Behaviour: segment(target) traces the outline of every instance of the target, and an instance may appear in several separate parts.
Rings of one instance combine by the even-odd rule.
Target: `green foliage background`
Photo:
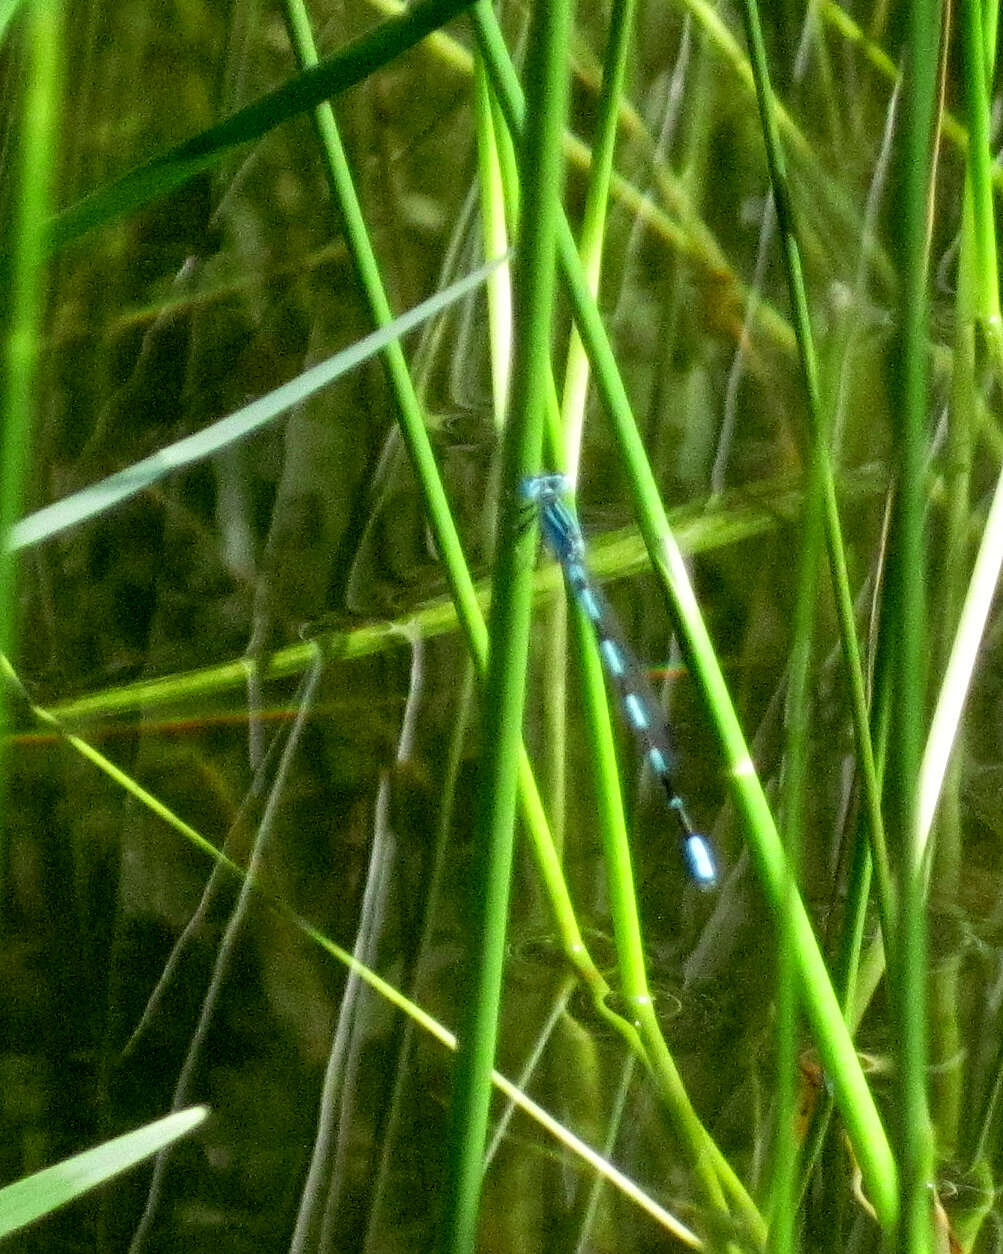
[[[6,726],[0,1016],[0,1173],[9,1182],[184,1105],[206,1102],[213,1119],[158,1164],[118,1179],[15,1238],[24,1250],[379,1250],[430,1248],[444,1191],[453,1056],[334,960],[342,945],[454,1031],[471,996],[465,965],[477,943],[476,811],[484,736],[476,685],[399,413],[401,391],[377,356],[251,437],[3,560],[3,638],[24,689],[11,686]],[[621,374],[758,773],[794,847],[801,889],[901,1166],[905,1024],[929,1025],[926,1095],[936,1147],[937,1231],[969,1248],[996,1249],[999,1047],[1000,629],[991,617],[938,822],[926,906],[930,956],[920,955],[929,1014],[909,999],[887,909],[880,926],[862,878],[870,821],[831,584],[823,573],[807,628],[799,607],[816,494],[803,374],[741,19],[730,8],[650,0],[636,5],[580,5],[573,21],[564,201],[575,230],[586,196],[609,30],[633,18],[597,298]],[[389,50],[299,77],[289,33],[305,15],[256,5],[35,3],[15,13],[5,35],[5,267],[9,356],[3,524],[77,492],[234,412],[374,329],[319,138],[324,126],[285,85],[332,101],[390,309],[400,314],[481,264],[486,187],[468,17],[381,65]],[[572,956],[528,841],[517,846],[497,1066],[715,1248],[762,1248],[762,1224],[789,1213],[791,1249],[878,1248],[881,1229],[853,1184],[856,1158],[831,1114],[812,1034],[784,998],[798,978],[774,959],[792,940],[744,851],[748,833],[713,715],[673,641],[673,593],[666,598],[631,519],[636,477],[591,393],[582,443],[579,503],[592,556],[635,650],[664,680],[683,796],[720,854],[724,882],[710,897],[686,884],[659,800],[618,744],[653,1015],[708,1137],[748,1192],[748,1209],[703,1194],[650,1035],[631,1055],[623,944],[617,957],[576,648],[549,568],[539,573],[524,733],[591,962]],[[818,373],[819,418],[834,469],[848,578],[863,648],[879,771],[884,771],[900,601],[887,591],[906,427],[902,415],[903,183],[892,132],[903,123],[896,67],[911,47],[906,9],[841,10],[825,0],[809,9],[777,3],[761,14]],[[920,439],[926,568],[908,571],[930,600],[923,720],[937,697],[1002,454],[992,227],[961,129],[995,99],[951,31],[929,231],[929,398]],[[501,437],[492,367],[504,353],[479,290],[404,342],[447,500],[483,603],[497,534]],[[676,1239],[526,1115],[515,1115],[491,1152],[480,1204],[483,1250],[676,1249]],[[34,236],[23,176],[44,29],[57,63],[43,82],[56,122],[39,130],[54,172]],[[310,7],[320,57],[342,53],[400,6],[360,0]],[[890,801],[888,883],[919,884]],[[517,66],[528,34],[526,6],[504,3],[498,17]],[[559,388],[572,316],[560,285],[551,340]],[[262,892],[245,893],[195,835],[247,868]],[[981,254],[962,229],[966,176],[983,237]],[[133,787],[82,756],[67,731],[108,756]],[[805,1143],[792,1193],[784,1195],[783,1148]],[[17,379],[28,379],[30,436],[14,426]],[[974,6],[972,20],[994,48],[994,14]],[[781,1101],[784,1077],[797,1088],[798,1118]],[[522,186],[522,213],[538,212],[535,187]],[[797,697],[797,649],[811,678]]]

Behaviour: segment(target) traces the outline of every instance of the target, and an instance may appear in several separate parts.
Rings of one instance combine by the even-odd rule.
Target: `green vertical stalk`
[[[926,1091],[926,945],[925,904],[918,806],[918,783],[925,715],[925,554],[923,529],[928,398],[928,246],[941,7],[937,0],[911,0],[904,85],[904,132],[901,156],[901,373],[899,382],[899,478],[888,623],[895,640],[892,663],[892,733],[889,745],[888,787],[890,826],[897,838],[901,872],[900,911],[893,974],[898,1037],[900,1203],[897,1248],[904,1254],[923,1254],[932,1248],[931,1201],[933,1149]]]
[[[957,304],[948,483],[950,494],[949,536],[967,527],[973,434],[978,416],[979,350],[984,346],[997,378],[1003,374],[1003,330],[1000,317],[998,256],[995,243],[995,214],[992,196],[993,162],[988,133],[988,94],[993,72],[995,44],[982,40],[983,28],[995,33],[997,5],[989,2],[981,15],[976,0],[962,6],[964,74],[970,128]],[[951,614],[946,627],[956,632],[932,720],[921,773],[920,840],[925,841],[931,825],[1003,561],[1003,476],[998,483],[957,623]],[[948,572],[958,568],[958,560],[949,551],[944,562]]]
[[[515,288],[515,339],[509,420],[503,441],[501,525],[493,574],[490,631],[491,648],[485,692],[472,936],[474,945],[469,992],[469,1009],[461,1032],[451,1113],[450,1156],[439,1245],[447,1254],[470,1254],[474,1249],[502,981],[532,592],[531,573],[534,533],[522,525],[521,479],[539,466],[543,436],[543,405],[550,385],[556,230],[560,207],[563,132],[567,95],[567,53],[572,9],[569,0],[554,0],[533,10],[526,68],[529,117],[520,152],[521,212]]]
[[[834,475],[826,444],[817,364],[784,154],[777,117],[778,108],[772,91],[756,0],[746,0],[742,7],[751,66],[753,71],[796,337],[802,366],[810,441],[820,474],[825,532],[841,641],[846,668],[863,797],[865,801],[882,924],[888,949],[892,949],[895,915],[894,895],[884,832],[884,823],[873,757],[863,669],[840,521]]]
[[[497,126],[485,72],[481,60],[475,57],[473,79],[473,97],[476,126],[482,236],[485,257],[496,257],[507,253],[510,245],[505,208],[505,189],[507,185],[517,186],[517,179],[504,177],[500,145],[509,146],[510,141],[506,131]],[[506,264],[490,276],[486,284],[494,425],[498,432],[502,429],[507,408],[512,330],[512,290],[510,265]]]
[[[690,1100],[656,1014],[650,988],[612,730],[605,695],[605,683],[591,625],[577,605],[571,608],[582,665],[581,685],[586,695],[586,729],[596,776],[597,825],[602,838],[610,912],[613,923],[620,988],[641,1039],[652,1083],[661,1099],[676,1138],[713,1217],[709,1226],[729,1222],[728,1193],[746,1231],[758,1246],[765,1242],[765,1226],[756,1206],[703,1125]]]
[[[957,630],[968,577],[974,435],[978,428],[979,364],[984,337],[980,334],[998,308],[995,240],[985,234],[994,221],[988,177],[988,102],[982,98],[985,76],[979,3],[962,3],[959,23],[965,36],[961,41],[970,139],[967,156],[955,320],[948,434],[944,472],[946,495],[942,549],[930,643],[931,671],[942,679],[938,707],[955,678],[946,671],[952,638]],[[962,1108],[963,1049],[958,1018],[960,946],[942,955],[927,980],[930,1073],[929,1104],[939,1153],[955,1156]],[[956,722],[950,730],[948,772],[936,780],[946,788],[939,800],[935,838],[930,841],[922,811],[928,782],[928,752],[921,765],[918,841],[923,850],[927,884],[931,872],[936,878],[938,899],[953,903],[959,887],[961,847],[960,777]],[[940,734],[936,712],[927,741],[949,747]]]
[[[605,53],[603,75],[579,247],[592,292],[596,292],[599,283],[605,224],[620,103],[636,0],[615,0],[610,18],[610,35]],[[581,687],[600,803],[599,822],[606,849],[627,837],[604,680],[597,668],[595,645],[578,631],[581,644]],[[567,603],[554,603],[546,636],[548,682],[544,705],[548,722],[547,742],[551,747],[551,776],[554,781],[552,813],[563,815],[563,764],[566,760],[565,699],[567,687]],[[589,375],[588,362],[576,330],[572,324],[565,363],[564,388],[547,464],[568,474],[572,487],[577,484],[582,434]],[[614,877],[623,859],[606,857],[607,876]],[[620,896],[618,886],[611,883],[611,900]],[[624,932],[614,924],[618,943]]]
[[[785,736],[781,813],[789,879],[788,896],[791,905],[778,916],[776,1083],[774,1141],[770,1187],[770,1254],[794,1254],[796,1232],[798,1147],[792,1132],[795,1121],[799,997],[791,931],[806,810],[805,790],[812,738],[813,708],[810,680],[822,544],[823,495],[821,459],[816,453],[811,459],[801,530],[802,537],[797,601],[792,635],[788,690],[784,720]]]
[[[36,373],[41,352],[46,301],[45,228],[51,209],[52,185],[56,161],[55,142],[59,120],[61,48],[61,6],[58,0],[33,0],[23,6],[24,93],[21,116],[16,214],[13,235],[7,244],[12,253],[10,334],[6,347],[6,377],[0,426],[0,654],[10,658],[15,650],[17,593],[16,560],[4,540],[21,513],[34,422]],[[5,743],[8,721],[6,686],[0,683],[0,747]],[[5,772],[0,764],[0,833],[3,829]],[[0,876],[6,872],[6,853],[0,848]]]
[[[994,44],[984,43],[984,30],[995,25],[996,4],[965,0],[959,13],[963,78],[969,135],[954,339],[949,435],[945,472],[947,500],[941,577],[938,581],[936,646],[931,652],[942,679],[921,768],[918,839],[923,847],[926,884],[934,877],[940,898],[954,900],[961,878],[961,760],[958,727],[1003,559],[998,522],[1003,481],[999,480],[974,567],[969,567],[972,468],[984,361],[1001,370],[998,254],[996,249],[989,119]],[[930,1102],[939,1153],[954,1157],[962,1131],[963,1090],[962,1035],[958,1018],[961,953],[957,949],[937,962],[928,982],[931,1075]],[[927,839],[934,812],[937,816],[935,841]]]
[[[592,147],[592,160],[579,241],[579,251],[590,292],[597,295],[601,270],[605,226],[620,108],[637,0],[614,0],[610,18],[610,33],[605,52],[603,74],[598,105],[598,120]],[[583,420],[589,380],[588,360],[577,328],[572,326],[566,358],[562,413],[568,473],[573,483],[577,481]]]
[[[958,630],[969,567],[971,484],[982,350],[998,336],[999,310],[997,260],[992,199],[989,106],[986,90],[988,67],[983,42],[983,24],[980,0],[966,0],[960,5],[959,27],[969,138],[963,206],[945,479],[947,495],[943,549],[930,654],[936,675],[944,675],[928,742],[951,752],[947,772],[936,781],[945,788],[938,805],[935,838],[930,842],[922,807],[930,785],[928,750],[921,765],[918,842],[923,851],[926,884],[934,874],[940,899],[954,901],[960,881],[961,836],[960,767],[956,720],[947,736],[942,735],[940,713],[944,697],[951,698],[957,675],[947,666],[952,638]],[[958,1014],[960,948],[942,956],[927,979],[931,1119],[939,1152],[952,1157],[956,1154],[963,1101],[963,1050]],[[967,680],[956,689],[963,700]]]
[[[962,272],[971,316],[985,325],[1000,318],[997,258],[992,186],[993,156],[990,134],[990,88],[993,44],[986,47],[983,42],[984,21],[981,0],[962,0],[959,13],[967,121],[969,136],[966,169],[966,211],[970,209],[971,217],[966,213],[966,238],[972,253],[971,262]],[[986,8],[993,10],[996,4],[990,3]]]

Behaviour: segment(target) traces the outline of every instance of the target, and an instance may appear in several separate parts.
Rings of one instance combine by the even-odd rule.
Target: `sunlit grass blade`
[[[88,1150],[0,1189],[0,1240],[54,1211],[148,1158],[190,1133],[206,1119],[210,1112],[206,1106],[197,1106],[175,1113]]]
[[[333,661],[349,661],[400,648],[413,630],[426,639],[457,632],[460,623],[454,602],[441,598],[416,606],[397,620],[362,624],[343,631],[322,621],[306,626],[311,639],[277,649],[261,665],[261,679],[267,683],[303,673],[318,646]],[[198,669],[115,686],[53,704],[50,712],[69,723],[88,721],[144,709],[149,713],[168,704],[189,702],[242,687],[247,681],[249,661],[243,656]],[[783,480],[763,492],[761,502],[727,500],[694,512],[690,507],[672,512],[673,528],[683,550],[689,554],[710,553],[760,537],[771,535],[801,507],[802,493]],[[594,570],[605,578],[629,577],[647,568],[647,554],[637,535],[633,532],[592,543]],[[539,596],[551,595],[561,582],[560,570],[552,566],[537,570],[534,585]],[[852,481],[852,498],[861,502],[874,496],[875,484],[866,477]],[[488,606],[488,588],[481,582],[475,591],[482,613]]]
[[[47,235],[49,248],[58,249],[90,231],[120,219],[188,182],[202,171],[213,168],[227,152],[260,138],[293,116],[298,116],[362,81],[467,8],[473,0],[419,0],[399,17],[391,18],[359,40],[211,128],[143,164],[61,212],[49,224]]]
[[[506,258],[495,259],[362,339],[240,410],[65,499],[45,507],[14,524],[8,531],[6,549],[10,553],[45,541],[89,519],[97,517],[153,485],[172,473],[201,463],[254,434],[298,404],[373,357],[411,331],[481,286]]]

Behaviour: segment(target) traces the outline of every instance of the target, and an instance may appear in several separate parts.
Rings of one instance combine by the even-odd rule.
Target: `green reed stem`
[[[832,464],[828,454],[816,356],[792,202],[762,32],[755,0],[745,0],[742,9],[756,90],[791,305],[805,388],[809,437],[820,478],[825,533],[845,664],[849,683],[851,709],[883,928],[888,951],[894,949],[895,898],[885,837],[880,793],[875,771],[864,676]]]
[[[478,818],[469,1008],[461,1034],[451,1113],[450,1156],[439,1245],[447,1254],[468,1254],[474,1250],[504,961],[532,595],[532,547],[535,533],[522,525],[523,503],[518,489],[523,478],[539,466],[543,439],[544,403],[550,380],[556,232],[562,184],[562,142],[567,96],[566,52],[571,26],[571,0],[552,0],[551,5],[535,7],[530,27],[526,71],[532,118],[523,137],[520,155],[521,216],[515,274],[515,338],[509,415],[502,446],[502,489],[499,538],[493,574],[490,619],[491,648],[484,694],[480,805]]]
[[[966,168],[967,182],[966,204],[971,210],[971,261],[964,269],[970,316],[979,322],[999,321],[1000,309],[992,179],[994,160],[990,131],[991,81],[995,44],[984,44],[984,28],[986,19],[981,0],[962,0],[959,11],[965,101],[969,139]],[[985,10],[994,12],[997,6],[990,0]]]
[[[49,215],[56,160],[56,140],[60,124],[61,84],[62,7],[58,0],[30,0],[22,9],[26,55],[18,155],[17,199],[13,232],[8,242],[12,255],[10,282],[10,326],[6,349],[6,367],[0,430],[0,655],[13,658],[17,626],[17,557],[7,549],[6,537],[21,513],[36,415],[35,398],[36,371],[42,349],[47,290],[44,227]],[[6,739],[8,721],[6,685],[0,682],[0,746]],[[0,761],[0,834],[3,830],[6,773]],[[0,881],[6,878],[6,850],[0,840]]]
[[[928,418],[929,244],[933,146],[938,87],[940,7],[936,0],[913,0],[908,8],[907,57],[903,98],[903,141],[901,153],[901,374],[899,382],[899,479],[885,628],[894,644],[890,651],[892,730],[889,743],[888,812],[899,855],[900,887],[898,938],[891,975],[897,1028],[899,1119],[897,1144],[900,1196],[897,1248],[904,1254],[922,1254],[932,1248],[931,1189],[933,1181],[933,1147],[926,1091],[926,947],[925,902],[917,792],[926,712],[925,547],[924,538],[926,434]]]
[[[778,917],[776,1082],[774,1140],[770,1186],[770,1254],[793,1254],[796,1246],[798,1148],[794,1138],[798,1040],[797,1030],[799,1002],[793,940],[791,934],[798,869],[807,813],[806,789],[813,738],[814,709],[811,668],[817,614],[819,573],[824,533],[824,468],[819,444],[811,458],[802,525],[797,599],[791,642],[788,689],[784,719],[785,737],[781,811],[789,880],[789,906]]]
[[[601,271],[606,219],[628,54],[633,31],[636,0],[614,0],[610,18],[610,33],[604,57],[603,74],[599,97],[597,123],[592,145],[592,156],[578,247],[584,272],[591,292],[596,296]],[[567,352],[562,405],[567,471],[573,483],[577,482],[582,430],[589,379],[589,366],[578,329],[572,325]]]

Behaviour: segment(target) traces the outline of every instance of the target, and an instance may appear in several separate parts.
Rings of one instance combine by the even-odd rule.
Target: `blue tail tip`
[[[684,844],[684,855],[690,875],[697,886],[703,890],[708,891],[716,887],[718,882],[718,874],[715,859],[709,844],[703,836],[697,833],[691,833],[686,838]]]

